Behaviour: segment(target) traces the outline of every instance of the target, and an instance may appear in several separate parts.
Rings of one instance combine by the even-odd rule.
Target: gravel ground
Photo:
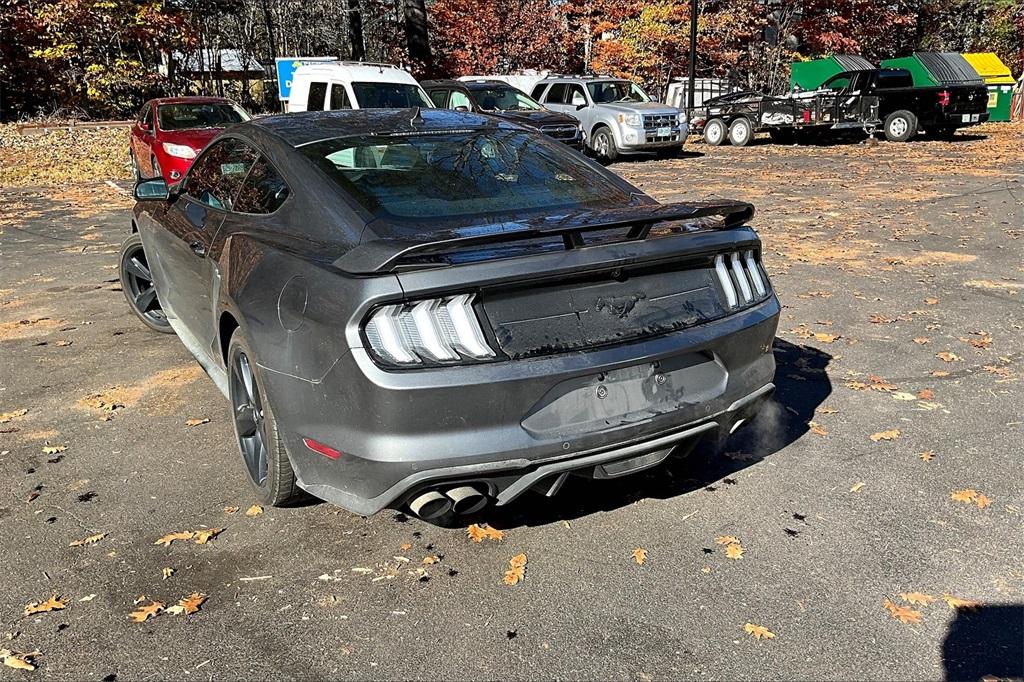
[[[965,679],[1024,676],[1024,595],[1022,345],[1024,266],[1024,160],[1020,125],[988,125],[953,142],[713,149],[696,144],[678,161],[627,161],[611,167],[661,200],[731,197],[755,202],[768,266],[784,308],[778,341],[777,403],[758,423],[688,459],[613,484],[572,480],[554,500],[529,498],[485,518],[505,539],[472,544],[463,529],[442,529],[391,511],[365,519],[323,504],[245,515],[252,502],[233,443],[226,403],[175,337],[151,334],[127,312],[113,262],[128,228],[128,201],[103,182],[116,171],[76,185],[36,176],[31,186],[4,169],[0,191],[0,477],[7,482],[0,500],[0,649],[35,654],[36,673],[0,667],[0,679],[71,678],[82,680],[336,678],[805,679]],[[197,613],[129,621],[137,599],[173,604],[196,591],[208,596]],[[166,533],[223,527],[209,543],[153,544]],[[528,558],[524,581],[512,587],[501,582],[510,558],[522,551]],[[57,594],[65,609],[24,616],[25,605]],[[744,550],[740,559],[728,558],[721,536],[733,536]],[[775,637],[756,639],[745,625],[766,627]],[[647,550],[643,566],[631,557],[637,547]],[[104,533],[92,545],[68,545]]]

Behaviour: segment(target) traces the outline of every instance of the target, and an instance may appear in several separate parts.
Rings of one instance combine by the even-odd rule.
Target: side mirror
[[[575,106],[575,109],[578,111],[583,109],[587,107],[587,103],[580,103]]]
[[[134,196],[137,201],[166,201],[170,196],[167,184],[164,180],[160,178],[143,180],[136,184],[134,191]]]
[[[458,105],[460,106],[456,106],[454,110],[457,111],[464,112],[468,112],[469,108],[467,106],[463,105]]]

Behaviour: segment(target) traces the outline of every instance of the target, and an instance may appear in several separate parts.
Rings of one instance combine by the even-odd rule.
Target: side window
[[[547,84],[542,82],[537,84],[534,88],[531,93],[531,97],[536,101],[540,102],[545,88],[547,87]]]
[[[472,108],[470,102],[469,97],[464,93],[458,90],[452,90],[448,108],[452,109],[456,109],[463,106],[466,110],[470,110]]]
[[[564,103],[575,106],[580,105],[586,105],[587,103],[586,97],[581,86],[577,84],[571,84],[569,87],[566,99]]]
[[[551,87],[546,96],[545,101],[554,104],[560,104],[564,103],[568,87],[566,83],[554,83]]]
[[[824,86],[825,88],[836,91],[844,91],[850,84],[851,80],[848,75],[844,75],[831,78]]]
[[[151,106],[150,104],[146,104],[140,112],[137,121],[139,124],[143,124],[147,120]]]
[[[327,83],[323,82],[311,82],[309,88],[307,100],[307,111],[319,111],[324,109],[324,104],[327,92]]]
[[[441,89],[433,89],[428,92],[428,95],[436,107],[445,108],[448,91]]]
[[[289,196],[289,188],[276,170],[265,157],[260,156],[252,168],[238,192],[232,209],[236,212],[254,214],[269,214],[275,212]]]
[[[156,107],[154,106],[149,106],[145,114],[144,122],[148,126],[150,130],[154,130],[154,114]]]
[[[232,203],[241,184],[257,157],[257,152],[240,140],[230,138],[216,142],[194,163],[187,176],[184,191],[191,198],[210,207],[226,210],[232,210]]]
[[[330,110],[334,110],[351,109],[351,107],[347,93],[343,85],[335,83],[331,85],[330,105],[329,106]]]

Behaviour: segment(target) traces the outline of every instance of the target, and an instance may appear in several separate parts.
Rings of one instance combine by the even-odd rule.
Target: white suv
[[[414,78],[406,71],[394,65],[373,63],[336,61],[309,64],[301,66],[294,72],[287,110],[291,112],[349,109],[433,107],[432,102]]]

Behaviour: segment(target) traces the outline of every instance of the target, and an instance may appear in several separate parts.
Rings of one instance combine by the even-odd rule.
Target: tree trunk
[[[348,0],[348,9],[350,40],[350,53],[353,60],[360,61],[365,59],[365,47],[363,35],[362,18],[360,12],[360,5],[359,0]]]
[[[405,27],[409,57],[414,63],[414,68],[422,69],[427,75],[432,75],[432,61],[428,33],[428,25],[425,0],[404,0],[404,7]]]

